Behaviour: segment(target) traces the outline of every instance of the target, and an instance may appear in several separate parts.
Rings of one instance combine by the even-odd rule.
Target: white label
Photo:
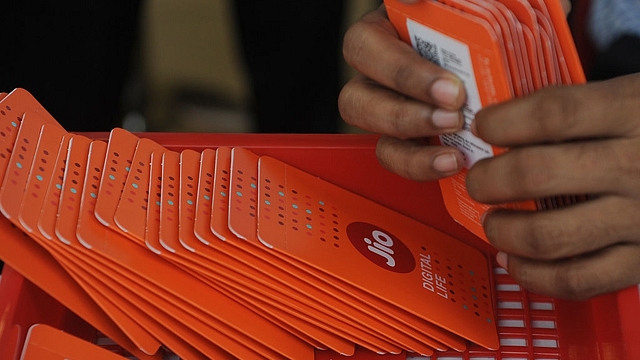
[[[468,45],[407,18],[407,26],[413,47],[424,57],[458,76],[464,84],[467,95],[467,101],[463,109],[465,124],[462,130],[453,134],[440,135],[440,139],[443,144],[455,147],[462,151],[465,156],[465,167],[469,168],[479,160],[490,157],[494,155],[491,145],[474,136],[470,131],[471,123],[476,113],[482,107]]]

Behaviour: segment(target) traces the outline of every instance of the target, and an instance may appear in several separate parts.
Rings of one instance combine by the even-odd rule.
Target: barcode
[[[438,54],[438,49],[437,45],[431,42],[425,40],[417,36],[414,36],[416,49],[421,56],[434,63],[441,66],[440,60]]]

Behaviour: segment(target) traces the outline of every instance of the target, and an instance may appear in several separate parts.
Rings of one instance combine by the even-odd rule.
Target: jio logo
[[[346,230],[349,240],[360,253],[368,259],[377,265],[388,270],[399,273],[407,273],[412,271],[415,267],[415,260],[411,252],[403,242],[392,234],[377,226],[362,222],[355,222],[348,225]]]

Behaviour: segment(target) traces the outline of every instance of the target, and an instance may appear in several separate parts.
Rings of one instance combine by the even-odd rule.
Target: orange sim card
[[[73,336],[62,331],[43,324],[36,324],[30,328],[25,339],[25,344],[22,353],[21,360],[64,360],[72,358],[90,358],[96,360],[124,360],[126,359],[110,351]]]
[[[149,162],[152,152],[158,152],[167,151],[164,147],[149,139],[141,138],[138,142],[120,199],[114,217],[114,221],[120,229],[126,233],[132,232],[138,234],[134,238],[139,240],[143,243],[147,216],[146,212],[149,199],[148,189],[150,178]]]
[[[265,275],[255,277],[265,281],[271,287],[289,298],[299,300],[298,304],[290,307],[289,311],[313,304],[305,313],[299,314],[322,327],[322,323],[335,324],[328,327],[338,334],[374,351],[396,352],[401,348],[410,349],[423,354],[432,352],[431,348],[426,347],[410,336],[410,331],[404,332],[399,330],[402,326],[396,328],[341,300],[339,296],[334,296],[299,269],[267,252],[256,240],[243,240],[235,237],[227,230],[226,241],[222,242],[209,236],[206,243],[211,247],[219,250],[221,254],[228,254],[234,259],[243,261],[232,267],[248,274],[255,272]],[[221,147],[218,151],[218,161],[216,165],[215,188],[212,201],[216,204],[214,222],[223,228],[218,233],[225,232],[223,218],[227,206],[224,199],[229,199],[234,206],[230,213],[237,214],[244,208],[255,213],[255,206],[257,199],[255,195],[257,170],[257,156],[244,149],[234,148],[233,183],[229,181],[231,163],[229,158],[230,150]],[[244,223],[247,233],[246,238],[255,238],[256,224],[254,219],[252,227]],[[312,317],[305,316],[319,311],[323,313]],[[394,342],[397,346],[391,347],[383,342]],[[189,205],[183,203],[181,209]],[[346,354],[345,350],[337,351]],[[327,347],[332,348],[328,342]]]
[[[326,304],[340,313],[343,318],[357,321],[363,329],[369,329],[404,349],[421,354],[430,354],[433,349],[444,350],[448,347],[461,351],[465,349],[464,341],[399,309],[344,284],[303,263],[293,261],[267,249],[257,240],[248,240],[255,237],[256,228],[245,226],[247,232],[246,241],[231,236],[227,237],[227,242],[252,255],[255,260],[250,264],[266,263],[272,267],[267,272],[286,282],[291,286]],[[239,185],[253,182],[257,169],[256,156],[245,149],[237,148],[232,149],[235,154],[232,167],[227,149],[218,149],[219,160],[216,165],[215,188],[213,200],[217,208],[213,213],[212,223],[217,227],[225,222],[217,218],[223,216],[225,207],[231,208],[230,203],[235,205],[229,212],[240,212],[243,207],[252,210],[247,204],[255,204],[257,200],[253,191],[246,192]],[[275,196],[272,200],[275,207],[284,211],[283,200]],[[274,186],[267,180],[260,183],[260,187],[270,190],[275,190]],[[249,185],[249,190],[255,190]],[[267,197],[272,194],[262,194]],[[272,209],[263,209],[267,212]],[[259,224],[254,221],[254,226]]]
[[[151,291],[125,277],[120,277],[115,282],[109,279],[120,275],[113,272],[104,274],[103,281],[111,283],[113,288],[120,289],[116,297],[121,296],[139,309],[134,314],[137,318],[149,331],[154,333],[169,348],[176,354],[183,358],[208,358],[212,357],[225,358],[229,355],[223,350],[211,343],[211,341],[204,338],[205,334],[209,335],[208,331],[190,323],[189,316],[185,313],[178,314],[165,310],[166,296],[159,295],[157,291]],[[93,216],[93,211],[100,181],[101,168],[106,154],[106,145],[92,150],[93,154],[90,159],[81,208],[82,216],[80,216],[79,225],[80,233],[86,233],[91,226],[95,225],[94,230],[105,229]],[[153,153],[150,161],[153,163]],[[131,230],[127,235],[132,235]],[[89,254],[90,257],[96,254]],[[90,248],[90,244],[85,245]]]
[[[34,204],[47,205],[52,206],[54,218],[57,211],[57,202],[51,197],[43,196],[45,191],[49,192],[47,183],[56,184],[58,179],[52,178],[53,169],[59,166],[54,154],[66,158],[66,142],[62,140],[66,133],[58,127],[53,125],[45,125],[38,139],[28,137],[29,128],[39,128],[38,123],[30,124],[31,115],[27,114],[21,126],[20,139],[30,141],[22,141],[20,147],[13,152],[22,165],[19,171],[10,171],[5,179],[10,184],[21,187],[24,191],[12,190],[11,200],[5,197],[6,192],[3,192],[2,200],[7,217],[13,220],[17,225],[30,223],[30,226],[25,226],[25,230],[38,228],[36,221],[40,213],[39,208],[32,209]],[[59,248],[62,244],[55,241],[48,241],[37,232],[29,232],[33,239],[49,250],[73,277],[78,280],[73,271],[70,267],[77,267],[74,261],[69,261],[60,257]],[[150,349],[147,353],[155,353],[160,344],[155,343],[155,348],[152,343],[149,348],[145,346],[140,347]],[[21,202],[17,202],[16,194],[25,194]],[[25,155],[30,152],[34,154],[29,158]],[[59,195],[61,189],[55,189]],[[28,148],[35,148],[32,152]],[[43,201],[46,199],[53,199],[50,201]],[[108,309],[102,306],[102,310]],[[16,222],[19,217],[20,223]],[[119,322],[115,321],[120,326]]]
[[[404,310],[437,326],[490,349],[496,349],[499,345],[490,287],[490,269],[487,259],[480,251],[407,217],[269,157],[260,157],[260,182],[271,183],[272,191],[260,191],[258,235],[261,242],[281,254],[294,258]],[[284,199],[283,209],[278,208],[278,199]]]
[[[197,186],[197,176],[200,165],[200,155],[193,150],[185,150],[180,154],[180,158],[174,157],[172,166],[170,159],[165,155],[163,163],[163,180],[172,188],[163,190],[163,198],[161,208],[161,229],[162,245],[178,256],[175,260],[215,284],[214,286],[223,288],[235,298],[239,298],[273,317],[280,316],[282,321],[293,329],[297,329],[320,342],[324,339],[326,346],[346,354],[352,354],[354,350],[353,343],[349,344],[315,325],[331,319],[314,307],[298,302],[293,290],[276,284],[267,272],[260,271],[261,266],[253,267],[248,265],[252,260],[242,260],[243,254],[226,242],[216,241],[208,247],[198,240],[193,232],[194,214],[196,206],[195,190]],[[174,217],[172,213],[167,212],[167,201],[170,201],[180,210],[179,230],[176,222],[168,221],[167,217]],[[180,178],[179,185],[179,197],[166,194],[166,192],[173,192],[175,181],[171,181],[178,174]],[[168,172],[172,167],[180,170],[179,174]],[[339,325],[332,324],[329,329],[341,328]],[[167,231],[166,227],[172,227],[175,231]],[[361,329],[353,329],[356,334]]]
[[[220,345],[227,344],[224,348],[230,352],[243,350],[232,342],[246,344],[245,349],[259,349],[259,344],[265,345],[265,352],[272,350],[293,357],[307,358],[311,348],[306,346],[282,330],[271,325],[231,300],[187,273],[163,260],[139,246],[127,241],[117,234],[106,229],[105,236],[94,237],[86,236],[84,241],[93,240],[92,249],[137,275],[136,281],[144,281],[144,288],[139,288],[140,292],[154,288],[163,293],[174,305],[164,304],[163,309],[172,313],[185,312],[193,316],[192,321],[204,320],[211,330],[219,330],[218,338]],[[170,189],[170,179],[173,175],[166,173],[170,177],[163,180],[163,192]],[[169,236],[174,230],[161,228],[159,233]],[[162,156],[167,157],[172,152],[165,152]],[[174,177],[175,181],[179,175],[178,171]],[[154,296],[147,291],[147,296]],[[80,226],[79,231],[84,230]]]
[[[411,5],[406,5],[397,0],[385,0],[389,17],[404,41],[409,43],[425,57],[459,76],[465,84],[468,98],[464,108],[465,124],[464,129],[454,134],[441,135],[437,140],[443,145],[458,147],[465,155],[465,169],[450,178],[439,180],[445,206],[452,217],[480,238],[487,240],[480,219],[490,207],[472,200],[466,190],[465,180],[469,168],[479,160],[503,153],[506,149],[492,146],[473,136],[468,129],[476,112],[485,106],[508,99],[517,94],[510,94],[508,84],[510,80],[507,68],[501,58],[502,39],[497,36],[493,28],[487,21],[459,10],[438,2],[426,1]],[[543,84],[576,82],[584,82],[584,77],[565,21],[558,18],[559,4],[553,2],[532,1],[533,5],[524,0],[499,0],[520,22],[521,28],[531,28],[536,47],[528,45],[530,65],[534,64],[535,57],[531,56],[533,51],[538,50],[539,68],[546,66],[546,80],[543,75]],[[562,203],[562,199],[541,201],[534,200],[503,205],[507,208],[533,210],[542,208],[547,204],[554,207]],[[536,78],[537,69],[531,69],[532,77]],[[455,3],[453,0],[442,0],[446,3]]]
[[[465,348],[457,339],[438,333],[422,322],[418,326],[414,318],[404,317],[391,309],[387,315],[382,314],[389,309],[383,304],[379,309],[377,299],[366,296],[358,297],[338,286],[328,278],[320,282],[322,275],[309,276],[310,269],[302,264],[293,264],[279,257],[277,253],[267,251],[260,243],[256,235],[258,222],[244,213],[245,218],[251,221],[252,226],[243,222],[244,239],[226,240],[231,244],[238,247],[264,262],[272,264],[269,273],[276,274],[279,279],[309,294],[311,298],[320,299],[331,308],[340,312],[341,318],[352,319],[364,330],[372,330],[368,336],[357,339],[346,335],[362,346],[378,352],[387,348],[387,352],[395,352],[387,345],[376,351],[371,336],[379,337],[378,346],[384,345],[380,340],[390,342],[396,346],[422,354],[430,354],[433,348],[446,350],[446,344],[456,349]],[[255,213],[255,204],[259,203],[256,194],[258,170],[257,156],[245,149],[234,148],[231,164],[228,201],[230,222],[233,217],[239,218],[242,211]],[[260,182],[261,187],[275,189],[270,182]],[[274,207],[280,208],[279,198],[273,197]],[[407,321],[393,321],[390,317],[396,317]],[[362,331],[352,331],[353,335],[362,334]],[[438,341],[439,335],[444,335],[439,339],[447,339]]]
[[[131,319],[135,311],[122,312],[128,308],[122,306],[122,302],[118,303],[113,301],[116,287],[108,286],[103,283],[104,279],[96,276],[100,271],[88,271],[88,269],[96,267],[98,263],[87,263],[86,249],[78,242],[75,234],[80,206],[79,201],[81,197],[86,165],[90,146],[92,141],[84,136],[76,135],[69,139],[69,148],[59,152],[58,159],[53,163],[55,167],[54,175],[49,182],[53,186],[57,186],[60,182],[56,175],[60,168],[64,168],[62,184],[61,189],[55,188],[42,204],[38,229],[42,229],[46,226],[54,226],[54,229],[47,229],[47,234],[55,234],[51,241],[41,241],[41,244],[49,250],[94,300],[123,330],[142,350],[150,354],[156,353],[160,346],[159,342],[143,327]],[[107,268],[103,273],[110,273],[112,268]],[[34,185],[38,185],[37,174],[34,180]],[[46,139],[41,139],[40,144]]]
[[[159,304],[161,310],[194,326],[200,324],[202,331],[212,335],[214,331],[218,333],[208,339],[213,339],[231,353],[251,349],[258,349],[260,344],[264,344],[273,349],[293,357],[307,358],[310,354],[310,348],[303,345],[283,331],[256,317],[230,299],[220,295],[213,289],[202,283],[148,251],[124,238],[120,235],[103,226],[86,209],[81,211],[81,217],[79,221],[78,234],[100,256],[127,270],[130,276],[136,274],[128,283],[147,298],[153,298],[153,304]],[[104,172],[113,172],[116,179],[123,178],[117,169],[109,169],[107,160]],[[111,155],[122,154],[115,143],[110,146]],[[201,346],[208,346],[201,341],[211,341],[204,338],[199,338]],[[100,183],[100,186],[109,186],[109,181],[116,181],[110,177],[106,184]],[[208,345],[209,356],[214,356],[212,347]],[[127,157],[117,156],[122,161],[128,164]],[[258,333],[256,328],[271,330]],[[117,191],[113,192],[104,196],[116,196]],[[224,313],[217,310],[224,307]],[[244,347],[237,345],[245,343]],[[273,341],[277,336],[278,342]],[[191,341],[192,337],[185,339]]]

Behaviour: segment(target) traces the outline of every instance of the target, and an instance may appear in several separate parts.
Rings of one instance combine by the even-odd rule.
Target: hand
[[[346,61],[360,73],[343,88],[339,100],[339,109],[344,120],[351,125],[382,135],[377,146],[377,156],[383,166],[405,177],[419,181],[432,180],[455,174],[463,166],[463,156],[458,150],[450,147],[430,146],[424,141],[425,137],[458,131],[464,125],[461,109],[466,97],[462,83],[457,77],[424,59],[407,44],[400,40],[397,33],[387,17],[384,6],[364,16],[349,29],[345,35],[343,51]]]
[[[523,286],[533,292],[570,299],[583,299],[640,283],[640,100],[640,73],[603,82],[579,86],[551,87],[529,96],[486,108],[478,112],[471,130],[487,142],[512,149],[505,154],[478,162],[469,172],[466,182],[470,195],[478,201],[494,204],[568,194],[589,194],[592,200],[555,210],[532,212],[497,210],[489,213],[484,220],[484,228],[489,239],[500,252],[496,260]]]

